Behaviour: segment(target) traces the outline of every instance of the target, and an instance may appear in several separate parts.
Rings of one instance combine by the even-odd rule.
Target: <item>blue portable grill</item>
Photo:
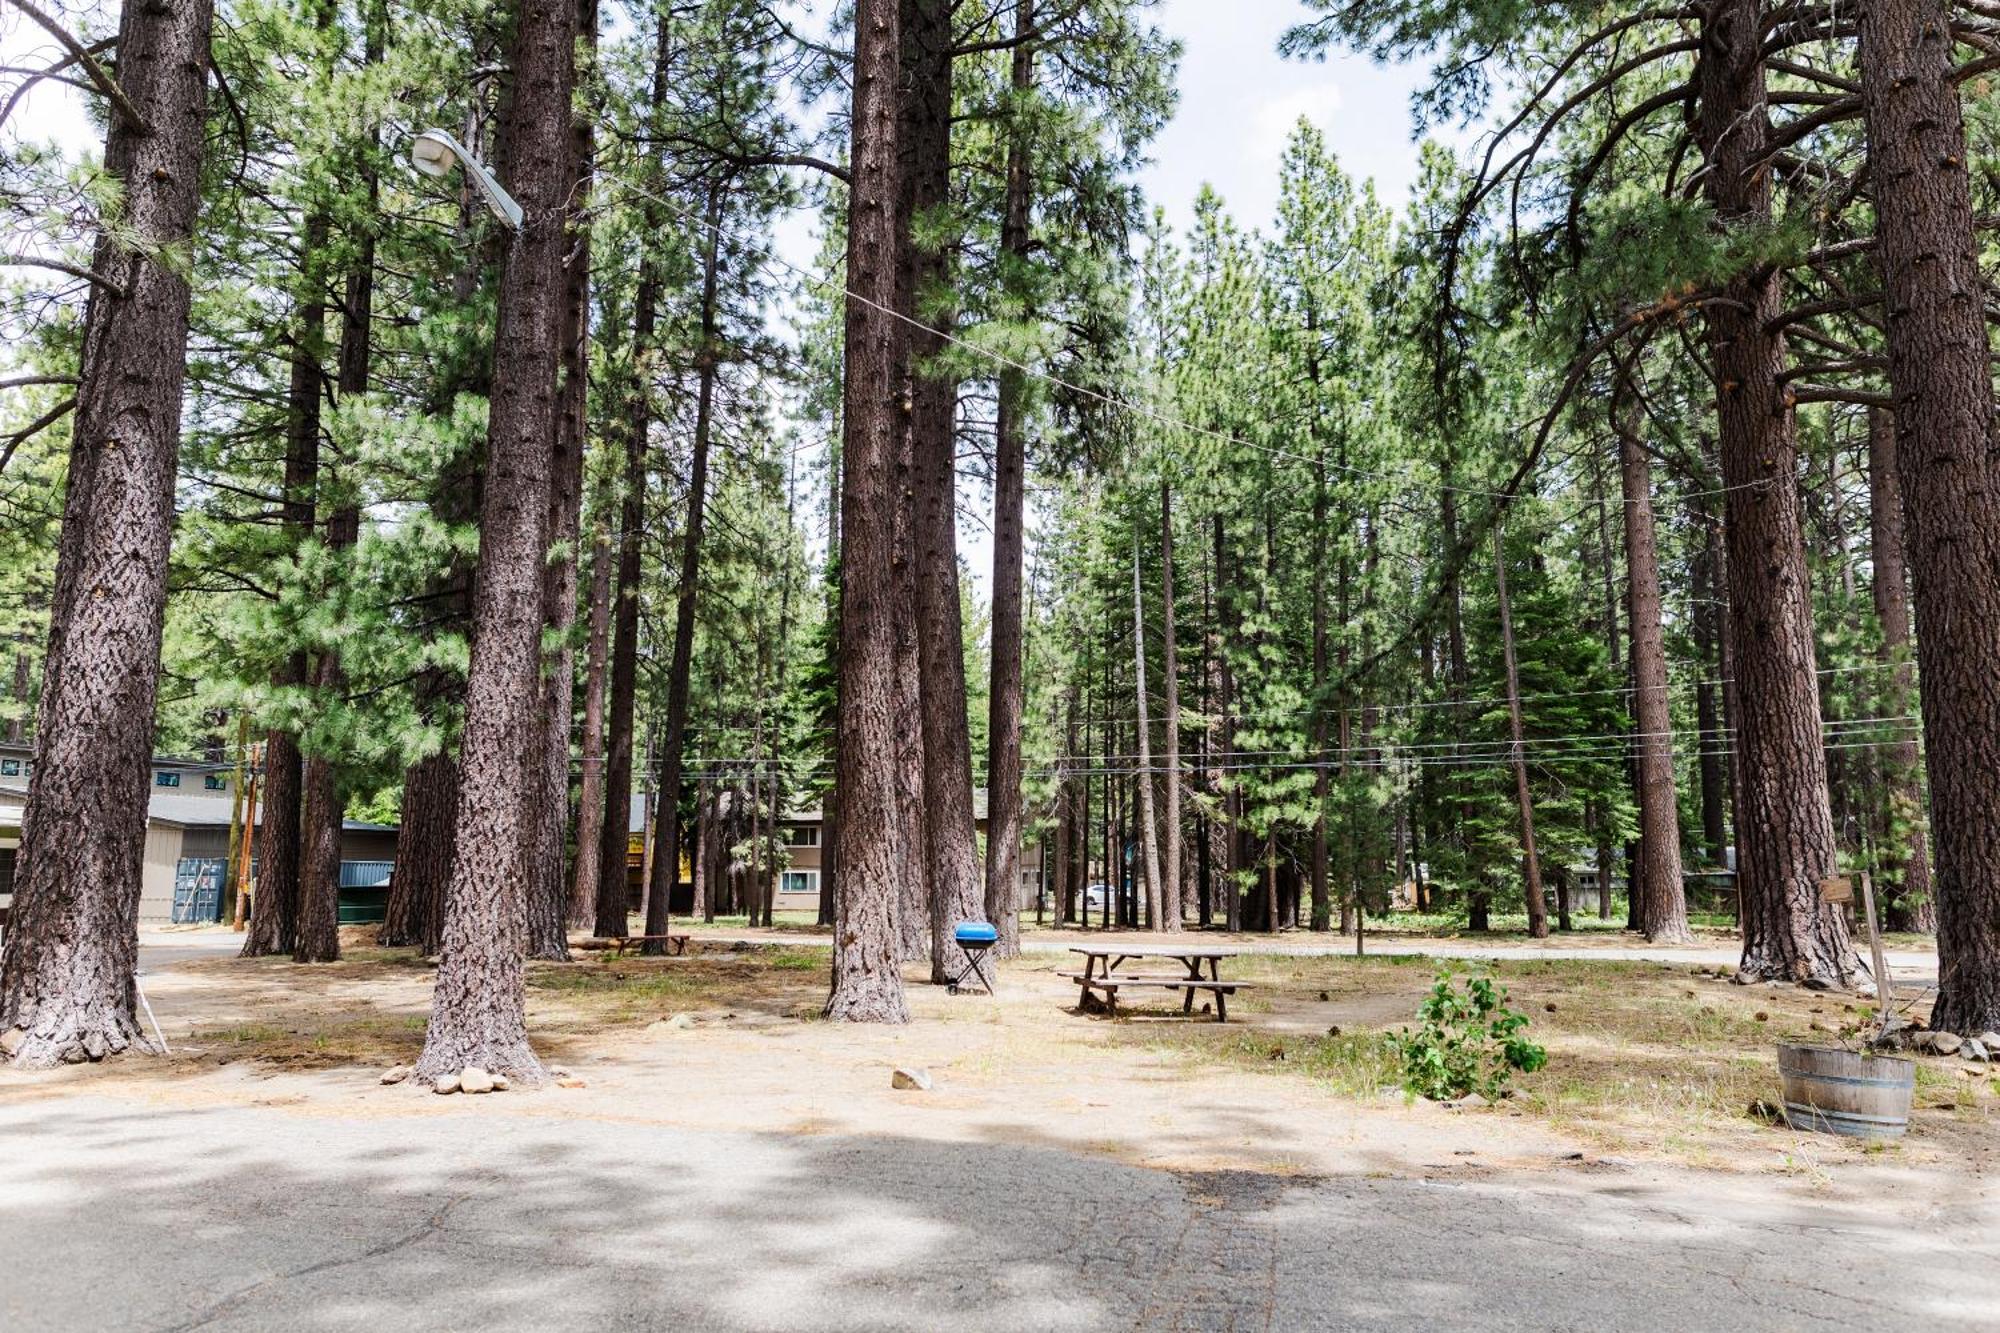
[[[955,927],[954,938],[965,960],[965,966],[948,982],[948,992],[955,995],[972,988],[967,984],[967,977],[974,978],[988,995],[994,995],[994,991],[982,965],[985,955],[997,943],[997,930],[993,925],[983,922],[964,922]]]

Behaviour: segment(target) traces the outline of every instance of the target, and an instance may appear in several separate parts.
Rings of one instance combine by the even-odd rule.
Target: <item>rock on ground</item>
[[[932,1076],[927,1069],[910,1067],[906,1068],[898,1067],[892,1075],[892,1089],[930,1091],[933,1085]]]
[[[470,1094],[483,1094],[495,1090],[494,1076],[484,1069],[476,1066],[468,1066],[460,1072],[458,1079],[460,1091]]]

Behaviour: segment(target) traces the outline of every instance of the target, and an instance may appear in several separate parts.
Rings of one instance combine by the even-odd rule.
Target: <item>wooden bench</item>
[[[622,957],[629,951],[643,949],[648,943],[665,942],[669,955],[680,956],[684,954],[690,938],[689,934],[663,934],[616,937],[592,941],[577,947],[605,950],[612,958]]]
[[[1108,1013],[1115,1016],[1117,993],[1121,987],[1155,988],[1184,991],[1182,1014],[1191,1014],[1196,991],[1210,991],[1215,997],[1217,1022],[1226,1022],[1226,997],[1240,989],[1252,988],[1255,983],[1159,974],[1127,974],[1113,973],[1097,975],[1086,972],[1058,971],[1057,975],[1071,979],[1081,987],[1080,1001],[1090,1001],[1093,992],[1102,992],[1104,1005]]]

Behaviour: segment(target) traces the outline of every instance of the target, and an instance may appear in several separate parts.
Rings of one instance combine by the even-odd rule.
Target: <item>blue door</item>
[[[222,889],[227,862],[219,858],[183,858],[178,862],[171,914],[171,921],[177,924],[213,923],[221,921]]]

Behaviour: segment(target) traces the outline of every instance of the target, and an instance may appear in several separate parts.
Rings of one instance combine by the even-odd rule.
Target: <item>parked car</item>
[[[1086,885],[1084,893],[1084,907],[1091,911],[1103,911],[1112,889],[1108,884],[1097,882]]]

